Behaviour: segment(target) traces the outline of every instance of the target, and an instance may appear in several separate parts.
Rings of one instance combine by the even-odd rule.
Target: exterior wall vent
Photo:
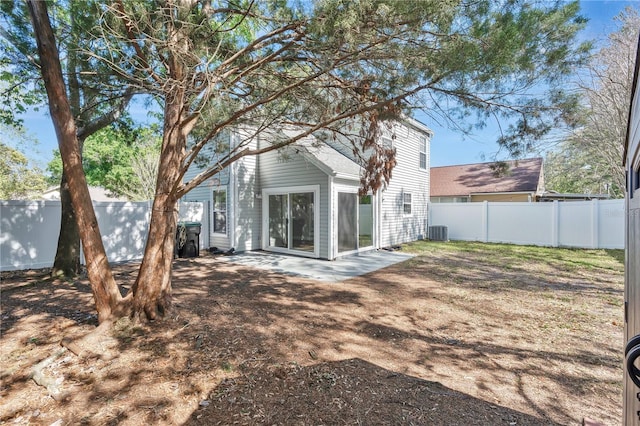
[[[429,226],[428,232],[429,238],[430,240],[435,241],[449,241],[448,236],[448,227],[446,226]]]

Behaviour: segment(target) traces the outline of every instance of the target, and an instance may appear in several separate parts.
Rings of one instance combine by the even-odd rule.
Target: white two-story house
[[[408,119],[394,125],[380,143],[391,144],[395,148],[397,162],[388,185],[376,193],[359,196],[361,167],[346,149],[317,141],[310,137],[282,149],[257,156],[244,157],[185,196],[183,201],[201,201],[209,205],[208,236],[200,237],[210,245],[224,251],[234,247],[236,252],[263,250],[331,260],[341,256],[395,245],[427,237],[427,207],[429,199],[429,154],[431,130],[416,120]],[[239,132],[229,135],[231,146],[240,142],[243,135]],[[192,167],[185,177],[186,182],[198,173],[198,167]],[[256,147],[270,142],[258,140],[251,143]]]

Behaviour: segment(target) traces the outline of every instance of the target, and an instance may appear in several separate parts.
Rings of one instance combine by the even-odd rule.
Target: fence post
[[[488,207],[489,205],[487,200],[483,201],[482,214],[482,241],[486,243],[487,242],[488,242],[489,231],[488,226]]]
[[[559,228],[560,224],[559,219],[559,204],[558,200],[554,200],[552,203],[551,231],[551,242],[553,247],[559,247]]]
[[[599,245],[599,240],[598,236],[599,232],[599,200],[594,198],[591,202],[591,244],[593,249],[597,249]]]

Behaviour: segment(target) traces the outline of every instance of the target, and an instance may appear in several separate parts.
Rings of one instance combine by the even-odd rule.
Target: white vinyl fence
[[[0,271],[43,268],[53,266],[60,227],[61,209],[61,201],[0,201]],[[151,202],[93,202],[104,245],[110,262],[117,262],[141,259],[146,243]],[[200,248],[207,247],[209,231],[207,206],[200,202],[180,204],[179,217],[181,221],[201,222],[202,226],[200,237]]]
[[[448,226],[448,239],[455,240],[492,242],[559,247],[624,249],[625,217],[624,199],[583,201],[530,203],[506,202],[459,203],[429,203],[429,226]]]

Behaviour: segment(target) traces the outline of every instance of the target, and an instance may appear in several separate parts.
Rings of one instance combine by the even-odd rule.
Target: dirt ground
[[[116,324],[112,337],[97,343],[104,346],[103,356],[78,356],[60,346],[62,338],[78,338],[95,329],[97,322],[87,281],[49,282],[45,271],[3,275],[1,298],[0,378],[0,424],[135,425],[147,424],[192,425],[265,424],[274,425],[578,425],[585,416],[608,425],[621,424],[623,279],[622,266],[610,268],[557,267],[543,259],[521,263],[488,261],[486,254],[439,251],[421,254],[410,260],[342,283],[324,283],[234,265],[223,257],[206,256],[175,261],[174,306],[169,319],[143,327],[122,320]],[[127,289],[135,275],[137,264],[116,266],[117,280]]]

